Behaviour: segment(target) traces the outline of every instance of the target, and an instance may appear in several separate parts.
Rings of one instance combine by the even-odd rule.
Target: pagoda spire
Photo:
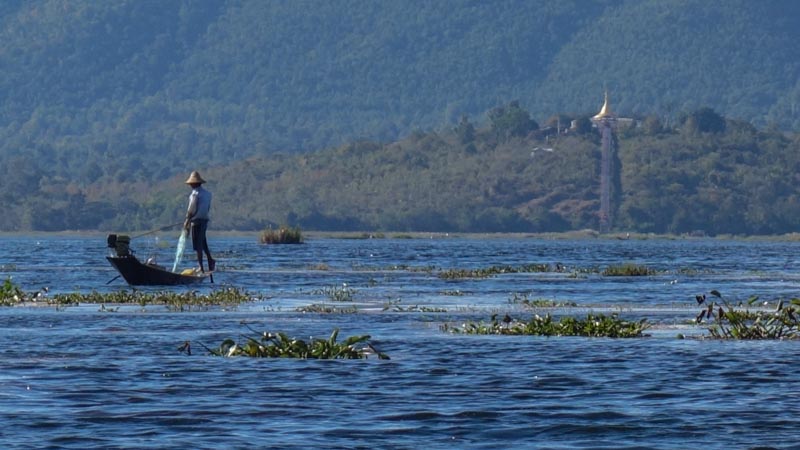
[[[599,113],[595,115],[592,119],[595,120],[599,120],[607,118],[612,118],[616,116],[611,110],[609,103],[609,99],[608,92],[606,89],[604,99],[604,103]]]

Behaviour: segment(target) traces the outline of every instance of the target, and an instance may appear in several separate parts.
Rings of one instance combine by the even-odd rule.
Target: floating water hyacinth
[[[173,265],[172,272],[176,272],[177,268],[181,261],[185,247],[187,233],[186,229],[183,229],[179,238],[177,249],[176,248],[175,260]]]

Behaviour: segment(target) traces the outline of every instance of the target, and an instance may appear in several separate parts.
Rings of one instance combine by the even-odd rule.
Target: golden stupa
[[[608,118],[615,118],[616,116],[611,110],[609,104],[609,100],[608,93],[606,90],[605,95],[604,103],[599,113],[593,116],[592,120],[600,120]]]

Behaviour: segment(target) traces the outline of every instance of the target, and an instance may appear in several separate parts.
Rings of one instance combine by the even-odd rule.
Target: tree
[[[507,105],[494,108],[488,112],[488,116],[490,120],[492,130],[497,138],[501,141],[506,141],[513,137],[522,137],[539,128],[538,124],[530,116],[529,112],[521,108],[518,101],[512,101]]]
[[[462,115],[458,124],[455,128],[454,131],[458,137],[461,144],[470,144],[474,141],[475,137],[475,128],[470,122],[468,116]]]
[[[703,107],[689,114],[684,125],[687,130],[692,133],[721,133],[725,131],[726,127],[726,122],[724,118],[709,107]]]

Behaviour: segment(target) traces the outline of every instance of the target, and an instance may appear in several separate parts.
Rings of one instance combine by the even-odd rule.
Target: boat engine
[[[116,256],[121,257],[131,256],[130,245],[130,237],[126,235],[109,234],[107,238],[107,246],[115,250]]]

